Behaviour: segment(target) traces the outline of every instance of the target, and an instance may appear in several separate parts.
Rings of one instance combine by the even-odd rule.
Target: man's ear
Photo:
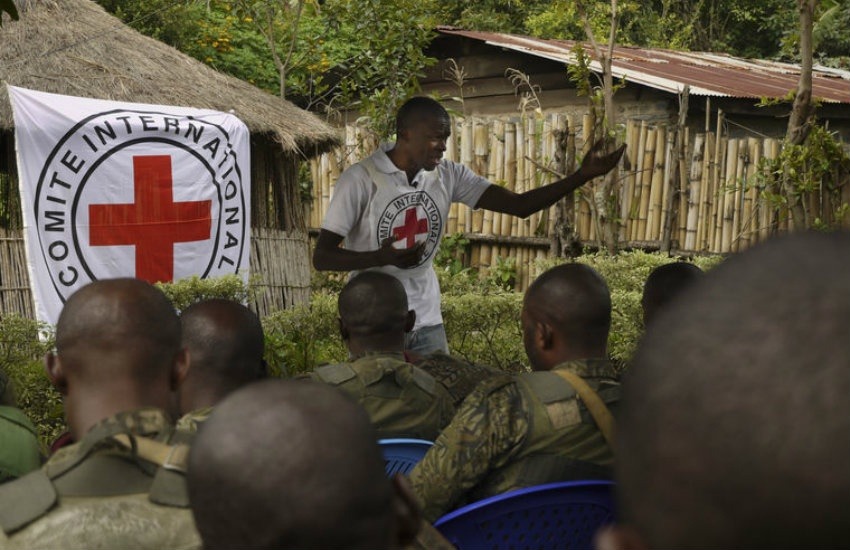
[[[337,320],[340,334],[343,341],[345,342],[349,341],[350,333],[343,321],[341,317],[338,317]]]
[[[649,546],[635,529],[627,525],[616,524],[599,530],[594,538],[594,548],[597,550],[649,550]]]
[[[416,312],[413,310],[408,310],[404,328],[406,334],[412,331],[415,324],[416,318]]]
[[[422,520],[421,512],[418,502],[406,477],[401,474],[395,474],[391,479],[393,490],[392,510],[394,517],[395,530],[394,545],[401,548],[410,546],[419,532]]]
[[[535,321],[535,339],[539,350],[548,350],[552,348],[554,340],[554,336],[552,328],[548,323],[541,321]]]
[[[190,367],[190,353],[186,348],[182,348],[176,353],[171,375],[171,390],[175,391],[180,387],[187,377]]]
[[[45,355],[44,360],[45,371],[52,386],[63,396],[67,395],[67,381],[61,363],[59,356],[55,353],[51,351]]]

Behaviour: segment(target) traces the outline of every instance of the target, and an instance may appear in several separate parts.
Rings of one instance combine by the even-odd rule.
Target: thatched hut
[[[261,275],[261,290],[256,307],[261,314],[309,299],[309,247],[297,179],[300,161],[331,149],[338,142],[335,130],[313,115],[240,80],[218,72],[167,45],[136,32],[89,0],[15,0],[20,12],[20,21],[4,20],[0,32],[0,83],[55,93],[145,103],[176,105],[229,111],[237,115],[251,130],[252,226],[251,272]],[[0,86],[0,311],[33,315],[22,240],[20,201],[18,193],[12,110],[5,86]]]

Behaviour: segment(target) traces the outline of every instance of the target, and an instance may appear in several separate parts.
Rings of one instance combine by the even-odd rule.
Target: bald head
[[[179,320],[172,305],[163,293],[150,284],[138,279],[120,278],[96,281],[75,292],[65,303],[56,327],[56,348],[68,375],[79,375],[92,383],[117,377],[130,377],[140,380],[167,374],[180,347],[181,333]]]
[[[384,461],[376,442],[377,436],[364,410],[342,393],[327,385],[305,381],[270,380],[250,385],[236,392],[220,403],[200,431],[191,451],[188,474],[189,494],[197,526],[206,548],[386,548],[394,543],[393,489],[384,472]]]
[[[46,370],[52,384],[62,393],[66,418],[73,437],[78,439],[99,421],[115,414],[144,407],[155,407],[176,415],[174,394],[185,376],[187,366],[186,357],[181,347],[180,323],[174,308],[164,294],[149,283],[136,279],[123,278],[96,281],[82,288],[69,297],[61,313],[56,328],[56,353],[48,353],[45,359]]]
[[[623,515],[645,538],[650,547],[668,548],[703,547],[827,547],[850,538],[850,323],[850,237],[845,234],[807,234],[773,240],[727,260],[688,290],[652,323],[640,345],[625,382],[618,427],[618,473]]]
[[[413,314],[408,308],[407,296],[404,288],[398,279],[385,273],[376,271],[365,271],[352,278],[341,291],[338,300],[339,316],[344,339],[348,340],[349,348],[353,344],[367,348],[363,351],[397,351],[403,348],[404,334],[412,328]]]
[[[608,287],[600,275],[587,265],[575,263],[569,263],[557,266],[540,275],[529,288],[524,297],[522,317],[525,347],[533,368],[537,370],[547,370],[557,364],[568,360],[606,356],[608,334],[611,320],[611,302]]]
[[[264,337],[261,321],[249,308],[235,301],[223,299],[210,299],[193,304],[183,311],[180,317],[182,326],[183,344],[189,353],[191,368],[185,382],[181,388],[181,406],[184,413],[200,408],[214,405],[227,394],[248,383],[267,376],[263,359]]]
[[[643,310],[644,324],[647,325],[656,317],[659,310],[668,304],[686,288],[699,279],[704,273],[699,267],[687,262],[674,262],[654,268],[646,280],[643,290],[641,303]]]

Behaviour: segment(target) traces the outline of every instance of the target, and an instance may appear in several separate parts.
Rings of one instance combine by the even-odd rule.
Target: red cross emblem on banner
[[[398,240],[402,239],[406,239],[405,247],[410,248],[414,246],[416,241],[415,239],[417,235],[427,233],[428,229],[427,219],[423,218],[418,218],[416,207],[408,209],[405,213],[405,216],[403,225],[393,228],[392,232],[394,237]]]
[[[173,281],[174,268],[174,243],[200,241],[210,239],[211,225],[211,201],[191,201],[174,203],[173,196],[171,157],[167,155],[133,156],[134,184],[134,203],[129,204],[89,205],[90,245],[96,246],[134,245],[135,249],[135,276],[152,283]]]

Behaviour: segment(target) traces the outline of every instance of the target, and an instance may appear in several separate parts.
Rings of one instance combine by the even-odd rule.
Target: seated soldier
[[[451,422],[422,460],[411,472],[411,484],[424,506],[423,514],[429,522],[462,504],[526,486],[575,479],[609,477],[613,456],[605,435],[596,424],[595,416],[611,416],[603,403],[617,401],[619,393],[614,366],[606,359],[611,313],[610,295],[604,280],[591,268],[581,264],[565,264],[553,268],[537,278],[526,293],[521,316],[524,344],[534,372],[511,376],[506,375],[486,381],[470,393]],[[593,396],[604,412],[590,414],[583,403]]]
[[[392,276],[381,272],[369,271],[359,274],[350,280],[340,293],[338,301],[340,333],[350,352],[350,361],[346,363],[321,366],[307,377],[336,386],[356,399],[367,411],[381,438],[406,437],[434,440],[442,428],[448,424],[454,411],[450,395],[429,374],[405,361],[404,350],[404,337],[414,324],[415,312],[408,310],[407,296],[401,283]]]
[[[700,268],[693,264],[685,262],[674,262],[657,267],[651,271],[644,285],[641,302],[643,313],[644,326],[648,326],[651,320],[655,318],[660,310],[667,305],[686,288],[701,278],[705,274]]]
[[[410,544],[419,526],[419,513],[404,477],[387,478],[375,430],[361,407],[342,392],[322,384],[306,381],[266,380],[238,390],[217,405],[198,436],[190,454],[188,484],[193,513],[206,550],[241,548],[272,549],[303,548],[392,548]]]
[[[181,315],[183,345],[189,354],[190,367],[186,379],[179,389],[180,408],[184,416],[178,422],[178,429],[196,431],[198,425],[210,414],[212,407],[228,394],[246,384],[264,378],[268,375],[263,355],[264,349],[264,334],[259,318],[250,309],[235,301],[223,299],[209,299],[194,304],[186,308]]]
[[[618,427],[616,471],[621,525],[600,536],[597,548],[840,548],[850,539],[850,323],[850,235],[813,233],[779,238],[735,255],[710,271],[652,323],[623,382],[622,421]]]
[[[187,357],[180,345],[180,324],[176,313],[164,294],[148,283],[135,279],[115,279],[93,282],[74,293],[65,303],[56,327],[56,352],[45,356],[47,375],[62,395],[67,423],[76,443],[58,450],[41,469],[0,487],[0,548],[124,548],[151,549],[200,548],[200,539],[194,527],[183,476],[188,448],[173,426],[174,392],[185,376]]]
[[[36,429],[26,414],[15,405],[15,400],[10,382],[4,373],[0,371],[0,483],[17,478],[29,472],[37,469],[41,466],[42,456]]]

